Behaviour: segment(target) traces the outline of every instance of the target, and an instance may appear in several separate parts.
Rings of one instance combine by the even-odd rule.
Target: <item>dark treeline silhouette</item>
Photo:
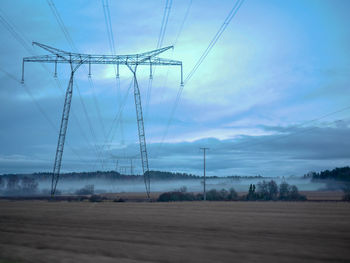
[[[250,200],[271,200],[294,201],[302,201],[307,200],[305,196],[300,194],[297,187],[294,185],[290,185],[284,181],[278,186],[276,182],[272,180],[268,182],[264,180],[264,181],[257,183],[257,187],[253,184],[250,185],[249,190],[247,195],[243,196],[243,199]]]
[[[80,172],[64,173],[60,174],[60,178],[64,180],[83,180],[92,179],[115,180],[143,180],[143,177],[139,175],[129,175],[121,174],[115,171],[95,171],[93,172]],[[196,179],[200,178],[202,177],[191,174],[174,172],[153,171],[149,172],[151,179],[156,180],[173,180]],[[5,174],[0,176],[3,180],[7,180],[7,179],[15,176],[19,178],[23,178],[25,177],[34,179],[39,181],[51,179],[51,173],[41,172],[43,173],[23,174]]]
[[[333,180],[345,182],[350,182],[350,167],[347,166],[347,167],[336,168],[332,170],[325,170],[318,173],[316,172],[309,172],[308,174],[304,175],[304,178],[310,178],[313,180]]]
[[[121,174],[115,171],[95,171],[93,172],[78,172],[64,173],[60,174],[60,179],[65,180],[84,180],[91,179],[114,180],[143,180],[143,177],[140,175],[133,175]],[[149,171],[150,177],[153,180],[176,180],[199,179],[203,177],[201,176],[185,173],[173,172],[161,171]],[[0,178],[5,179],[5,180],[13,176],[17,176],[19,178],[28,177],[40,181],[51,180],[51,173],[41,172],[42,173],[22,174],[6,174],[0,175]],[[221,178],[244,179],[261,179],[265,177],[260,176],[228,176],[224,177],[212,176],[207,176],[207,178]]]
[[[310,178],[313,180],[311,181],[320,182],[324,182],[326,185],[326,189],[329,190],[343,190],[344,193],[343,200],[350,201],[350,167],[346,167],[336,168],[332,170],[328,170],[322,171],[318,173],[314,172],[309,172],[308,174],[304,175],[304,178]]]
[[[180,201],[197,201],[205,199],[202,193],[195,194],[193,193],[189,193],[186,191],[186,187],[182,187],[180,190],[176,190],[171,192],[166,192],[161,194],[158,199],[159,202]],[[206,194],[206,200],[211,201],[230,201],[239,200],[238,195],[236,191],[232,188],[228,191],[224,189],[218,191],[214,189],[209,190]]]
[[[211,201],[251,201],[262,200],[266,201],[271,200],[275,201],[279,200],[284,201],[303,201],[307,200],[305,196],[300,194],[297,187],[294,185],[290,185],[284,181],[278,186],[276,182],[272,180],[268,182],[264,180],[258,183],[257,187],[253,184],[250,185],[249,190],[247,194],[242,196],[238,196],[237,192],[232,188],[228,191],[224,189],[219,191],[215,189],[210,190],[206,194],[206,200]],[[203,200],[203,194],[201,193],[196,194],[192,193],[187,193],[186,189],[184,186],[182,189],[163,193],[159,196],[158,201],[162,202],[177,201],[188,201]]]

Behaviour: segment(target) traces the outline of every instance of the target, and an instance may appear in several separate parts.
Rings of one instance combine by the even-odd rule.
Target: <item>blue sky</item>
[[[319,170],[348,165],[350,156],[349,124],[350,118],[349,87],[350,55],[349,1],[343,0],[302,1],[246,0],[208,56],[185,87],[168,133],[165,132],[179,87],[180,77],[178,68],[156,68],[150,100],[147,108],[148,68],[140,69],[138,73],[145,117],[145,124],[151,169],[187,172],[202,174],[202,154],[198,147],[209,147],[207,166],[209,175],[252,175],[277,176],[300,175],[312,170]],[[39,171],[48,171],[52,169],[63,103],[63,94],[68,83],[69,69],[64,65],[59,65],[58,74],[59,88],[53,77],[41,64],[26,64],[25,86],[12,79],[9,74],[20,80],[22,58],[33,55],[5,28],[3,21],[0,25],[0,122],[0,173],[21,173]],[[76,75],[72,106],[62,167],[62,171],[103,170],[115,169],[115,156],[139,156],[135,108],[132,90],[128,89],[132,76],[126,68],[121,69],[120,90],[116,84],[113,66],[94,65],[92,69],[92,87],[89,83],[86,69],[80,68]],[[163,46],[172,45],[179,35],[173,51],[166,52],[161,56],[183,61],[185,76],[189,73],[227,16],[235,1],[193,0],[182,30],[180,30],[190,0],[173,0]],[[156,48],[166,0],[114,1],[110,0],[109,5],[117,54],[144,52]],[[0,4],[0,14],[10,24],[35,54],[47,54],[42,50],[29,44],[34,41],[70,51],[71,48],[46,1],[2,0]],[[77,49],[80,53],[111,54],[101,1],[53,1]],[[123,110],[121,121],[111,126],[120,106]],[[135,160],[136,170],[141,171],[140,160]],[[105,135],[110,129],[112,135],[107,140]],[[47,65],[47,69],[52,73],[54,65]],[[120,160],[119,165],[127,165],[126,161]],[[94,130],[89,127],[89,120]]]

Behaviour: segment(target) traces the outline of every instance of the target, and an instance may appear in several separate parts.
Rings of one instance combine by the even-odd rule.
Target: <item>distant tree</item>
[[[252,184],[250,184],[248,192],[249,193],[253,192],[252,191]]]
[[[206,194],[206,200],[211,201],[220,201],[225,200],[225,197],[227,193],[227,191],[223,189],[220,191],[215,190],[217,189],[213,189],[209,190]]]
[[[311,179],[315,177],[316,173],[317,172],[311,171],[306,174],[305,173],[303,177],[305,178],[303,179]]]
[[[13,175],[8,178],[7,183],[6,191],[10,193],[14,193],[14,194],[20,190],[20,188],[19,181],[20,181],[17,175]]]
[[[256,200],[255,186],[254,184],[250,184],[249,190],[247,195],[246,198],[248,200]]]
[[[278,196],[278,187],[275,181],[272,180],[268,182],[264,180],[263,181],[258,183],[257,192],[257,199],[264,200],[276,200]]]
[[[2,190],[5,186],[5,180],[1,175],[0,177],[0,190]]]
[[[290,198],[291,200],[295,200],[299,198],[299,193],[298,188],[294,185],[293,184],[290,188]]]
[[[297,187],[298,186],[292,185],[287,184],[289,183],[283,182],[280,184],[279,191],[279,199],[281,200],[298,201],[302,201],[306,200],[306,198],[305,196],[300,194]]]
[[[271,200],[276,200],[278,197],[278,187],[276,182],[272,180],[270,182],[269,181],[267,185],[268,191],[268,199]]]
[[[38,183],[32,178],[27,177],[23,177],[21,180],[21,193],[24,194],[33,194],[37,192],[38,188]]]
[[[306,197],[300,194],[297,187],[294,185],[290,185],[284,181],[278,186],[275,181],[272,180],[268,182],[264,180],[264,181],[258,183],[257,187],[257,191],[255,193],[255,186],[252,184],[250,185],[248,194],[242,199],[251,200],[270,200],[301,201],[306,200]]]
[[[196,198],[192,193],[188,193],[176,191],[172,191],[174,192],[167,192],[163,193],[158,197],[158,201],[161,202],[180,201],[191,201],[196,200]]]
[[[270,200],[269,197],[270,196],[269,193],[268,183],[264,180],[263,181],[258,183],[257,188],[257,195],[258,199],[265,200]]]
[[[238,195],[236,191],[235,192],[234,188],[230,188],[229,191],[228,196],[228,200],[238,200]]]
[[[287,200],[289,199],[290,191],[290,185],[288,183],[284,182],[282,182],[279,187],[279,199],[282,200]]]
[[[316,173],[312,174],[312,178],[315,180],[335,180],[339,181],[346,182],[350,181],[350,167],[343,167],[341,168],[336,168],[330,171],[329,170],[321,171],[320,173]]]

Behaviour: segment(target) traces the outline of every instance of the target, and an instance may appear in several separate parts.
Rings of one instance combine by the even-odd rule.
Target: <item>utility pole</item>
[[[75,53],[62,50],[39,43],[34,42],[32,43],[50,53],[47,55],[28,57],[23,58],[22,67],[22,83],[24,83],[24,64],[30,62],[53,63],[55,67],[55,77],[57,74],[57,64],[70,64],[70,79],[66,93],[60,128],[58,141],[53,169],[51,187],[51,197],[53,198],[55,194],[57,185],[59,179],[62,160],[71,104],[72,99],[74,74],[81,65],[88,64],[89,68],[89,76],[91,76],[91,65],[99,64],[110,65],[116,65],[119,73],[119,65],[124,65],[128,67],[133,74],[134,90],[134,95],[139,139],[141,160],[146,191],[148,198],[150,197],[150,181],[148,160],[146,142],[140,92],[136,74],[138,66],[149,66],[151,71],[152,66],[181,66],[181,85],[183,85],[183,75],[182,62],[158,57],[158,55],[168,50],[173,48],[173,46],[166,47],[146,52],[136,54],[120,55],[99,55]]]
[[[206,150],[209,150],[209,148],[203,147],[199,149],[203,150],[204,164],[203,170],[204,174],[204,183],[203,196],[203,200],[206,201]]]
[[[134,159],[130,158],[130,172],[132,176],[133,174],[133,164],[132,160]]]

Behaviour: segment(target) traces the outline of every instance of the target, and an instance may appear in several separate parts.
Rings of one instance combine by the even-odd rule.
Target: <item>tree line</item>
[[[311,179],[316,181],[319,180],[333,180],[345,182],[350,182],[350,167],[347,166],[347,167],[336,168],[332,170],[326,170],[316,173],[318,172],[308,172],[310,173],[304,175],[304,178],[311,178]]]
[[[38,191],[38,184],[35,179],[29,177],[23,176],[25,177],[20,177],[16,175],[13,175],[9,177],[0,177],[0,195],[32,195],[37,193]]]
[[[91,179],[114,180],[143,180],[143,177],[140,175],[130,175],[122,174],[118,172],[114,171],[96,171],[92,172],[78,172],[64,173],[60,174],[60,178],[64,180],[84,180]],[[152,180],[175,180],[198,179],[202,177],[196,175],[184,173],[175,172],[153,171],[148,171],[149,175]],[[25,178],[23,177],[34,179],[40,181],[51,180],[52,173],[41,172],[43,173],[21,174],[8,174],[0,175],[0,178],[7,179],[12,177]]]
[[[297,187],[294,185],[290,185],[286,182],[282,182],[278,187],[277,183],[274,180],[268,181],[263,180],[256,185],[251,183],[247,194],[240,196],[236,192],[233,187],[228,190],[223,189],[219,190],[213,189],[209,190],[206,194],[206,200],[211,201],[242,201],[271,200],[275,201],[279,200],[284,201],[303,201],[307,200],[306,196],[300,194]],[[162,202],[177,201],[188,201],[203,200],[203,193],[188,193],[185,187],[171,192],[167,192],[163,193],[159,196],[158,201]]]

